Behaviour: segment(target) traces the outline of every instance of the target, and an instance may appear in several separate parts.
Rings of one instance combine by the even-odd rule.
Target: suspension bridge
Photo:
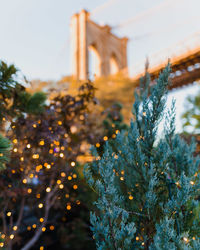
[[[89,61],[88,50],[92,48],[96,55],[97,59],[95,70],[96,77],[107,76],[112,73],[111,66],[111,61],[115,69],[113,73],[122,72],[126,75],[128,71],[127,56],[127,42],[131,42],[142,38],[154,35],[156,33],[162,32],[162,30],[153,31],[130,38],[124,37],[120,38],[113,33],[113,31],[122,29],[133,24],[135,25],[142,20],[147,20],[157,13],[171,7],[171,5],[181,4],[182,0],[165,0],[154,6],[137,14],[137,15],[122,21],[122,22],[112,26],[106,25],[100,25],[94,22],[92,19],[97,14],[102,13],[108,8],[110,8],[121,0],[110,0],[99,6],[90,12],[90,13],[84,10],[76,14],[72,18],[71,27],[72,59],[73,71],[72,73],[77,79],[82,80],[88,79],[89,65]],[[170,76],[172,83],[171,88],[175,88],[190,84],[196,81],[200,80],[200,32],[197,32],[169,48],[158,52],[148,57],[150,62],[148,70],[153,80],[157,78],[159,73],[166,65],[169,60],[170,60],[172,71]],[[137,65],[134,65],[134,75],[132,79],[134,82],[138,82],[144,71],[144,60]],[[179,24],[174,24],[168,27],[169,30],[175,29],[181,25],[188,24],[193,21],[198,21],[198,17],[194,17],[189,19],[191,20],[186,19]]]

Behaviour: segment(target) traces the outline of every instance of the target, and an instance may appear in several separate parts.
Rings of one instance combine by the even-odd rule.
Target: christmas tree
[[[85,176],[89,184],[98,195],[96,203],[96,211],[91,212],[90,220],[92,225],[91,227],[96,244],[97,249],[150,249],[154,250],[167,249],[200,249],[200,214],[199,216],[200,207],[198,197],[200,193],[200,180],[198,171],[200,162],[199,158],[194,156],[195,148],[195,143],[193,142],[189,145],[175,133],[175,114],[174,101],[170,110],[165,109],[166,102],[167,88],[169,84],[168,78],[170,73],[169,64],[160,75],[155,85],[150,84],[150,77],[147,75],[141,82],[140,86],[135,92],[135,102],[133,106],[133,112],[134,118],[131,122],[128,134],[122,132],[118,134],[115,140],[115,152],[112,146],[108,142],[105,147],[103,156],[98,155],[97,150],[93,148],[94,161],[85,167]],[[158,139],[158,126],[165,117],[165,122],[162,138]]]

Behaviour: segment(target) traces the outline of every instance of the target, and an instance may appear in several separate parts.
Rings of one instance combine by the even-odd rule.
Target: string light
[[[39,145],[43,146],[45,144],[44,140],[41,140],[39,143]]]
[[[69,194],[65,194],[65,197],[68,198],[69,198]]]
[[[195,184],[194,181],[190,181],[190,184],[193,185]]]
[[[32,158],[34,159],[38,159],[39,158],[39,154],[33,154]]]
[[[66,210],[71,210],[71,205],[68,204],[66,208],[68,209]]]
[[[116,135],[117,134],[121,132],[118,130],[115,131]]]
[[[29,227],[28,225],[27,230],[30,231],[31,229],[30,225]]]
[[[42,246],[40,246],[40,250],[44,250],[44,247]]]
[[[19,150],[16,148],[14,148],[13,151],[16,152]]]
[[[28,148],[31,148],[31,145],[29,144],[28,143],[26,147]]]
[[[72,177],[70,176],[68,176],[68,180],[72,180]]]
[[[13,229],[15,231],[17,231],[18,227],[16,226],[14,226]]]
[[[7,216],[9,217],[13,214],[11,212],[7,212]]]
[[[4,243],[2,241],[0,244],[0,247],[3,247],[4,245]]]
[[[75,174],[72,175],[73,178],[77,178],[77,175]]]
[[[39,219],[41,223],[45,220],[42,218]]]
[[[43,204],[41,203],[37,206],[40,208],[44,207],[43,206]]]
[[[78,189],[78,186],[77,185],[73,185],[73,189],[76,189],[74,190]]]
[[[96,143],[96,147],[99,148],[100,147],[100,143]]]
[[[38,225],[34,224],[31,226],[35,229],[37,226]]]
[[[61,153],[58,155],[62,158],[65,156],[63,155],[65,154]]]
[[[58,121],[58,125],[62,126],[60,125],[62,125],[62,121]]]
[[[31,125],[35,128],[38,126],[35,124]]]
[[[66,175],[63,171],[61,174],[61,177],[66,177]]]
[[[63,183],[62,185],[61,183],[59,186],[60,189],[63,189],[64,187]]]
[[[139,237],[137,235],[136,240],[137,241],[139,241]]]
[[[56,228],[52,225],[50,227],[51,232],[52,231]]]
[[[32,189],[30,188],[29,187],[27,191],[29,194],[32,193]]]
[[[18,140],[16,139],[14,139],[13,142],[15,144],[17,144]]]
[[[75,166],[75,162],[71,162],[71,166],[74,167]]]
[[[51,190],[50,186],[49,188],[48,186],[46,189],[46,192],[50,192]]]
[[[129,195],[129,200],[133,200],[133,196],[131,195]]]
[[[20,157],[20,161],[24,161],[24,157]]]
[[[23,179],[22,181],[25,185],[27,183],[27,179]]]
[[[11,241],[13,238],[14,240],[14,235],[12,233],[10,236]]]
[[[5,238],[5,234],[2,234],[1,237],[3,240]]]
[[[105,135],[103,138],[104,141],[107,141],[108,139],[107,135],[106,137]]]
[[[190,240],[186,237],[183,237],[183,239],[187,244],[189,241]]]
[[[42,227],[42,231],[45,232],[46,231],[46,227]]]
[[[57,180],[57,183],[58,185],[61,184],[61,180]]]
[[[38,198],[40,198],[40,194],[36,194],[36,198],[40,199]]]

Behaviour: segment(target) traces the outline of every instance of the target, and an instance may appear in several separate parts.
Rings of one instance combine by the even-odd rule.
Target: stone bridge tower
[[[96,76],[99,77],[103,76],[107,76],[111,74],[111,61],[113,61],[116,68],[116,72],[121,72],[127,75],[128,74],[127,63],[127,43],[128,39],[126,37],[122,38],[119,38],[115,35],[111,33],[111,27],[107,25],[101,26],[90,20],[89,14],[86,10],[82,10],[81,12],[73,15],[71,19],[71,57],[72,75],[78,80],[87,80],[89,75],[89,48],[92,48],[96,55],[98,59],[98,63],[96,66]]]

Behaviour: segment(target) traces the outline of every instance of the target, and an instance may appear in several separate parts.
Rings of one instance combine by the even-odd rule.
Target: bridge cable
[[[129,25],[134,22],[135,24],[136,22],[148,17],[149,16],[153,14],[161,9],[163,9],[165,7],[170,7],[170,5],[172,2],[174,6],[175,2],[178,3],[180,1],[184,1],[182,0],[168,0],[164,1],[161,1],[163,2],[149,9],[143,11],[139,13],[139,14],[132,18],[130,18],[117,25],[112,28],[115,29],[120,29],[128,25]],[[165,9],[166,11],[166,8]]]

